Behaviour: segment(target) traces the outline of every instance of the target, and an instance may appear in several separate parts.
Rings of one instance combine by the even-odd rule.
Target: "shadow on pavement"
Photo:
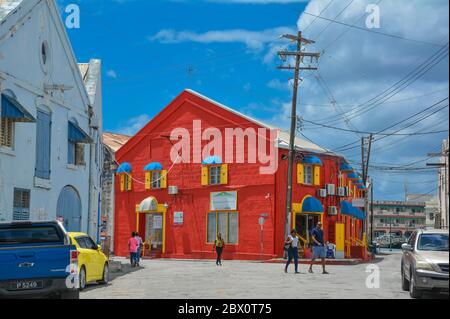
[[[140,267],[132,268],[130,264],[122,264],[121,267],[121,271],[119,272],[110,272],[109,277],[110,277],[109,282],[110,283],[116,279],[123,276],[128,274],[133,273],[142,269],[144,269],[144,267]],[[86,292],[101,288],[107,287],[110,284],[106,285],[96,283],[92,283],[87,285],[83,292]]]

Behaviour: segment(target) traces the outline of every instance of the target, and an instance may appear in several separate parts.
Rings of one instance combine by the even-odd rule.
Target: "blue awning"
[[[117,171],[117,173],[128,173],[128,174],[132,172],[132,167],[130,163],[125,162],[123,163],[119,166],[119,167]]]
[[[1,94],[1,117],[3,118],[10,119],[16,122],[26,122],[33,123],[37,121],[18,101],[14,98],[5,94]]]
[[[360,190],[366,190],[367,188],[367,187],[363,185],[359,185],[356,187]]]
[[[210,165],[223,164],[222,159],[218,156],[212,156],[205,158],[202,162],[203,165]]]
[[[145,166],[144,171],[159,171],[163,170],[163,166],[159,163],[158,162],[154,162],[152,163],[151,163]]]
[[[345,163],[345,162],[341,164],[340,167],[340,171],[343,172],[353,172],[353,168],[347,163]]]
[[[346,201],[342,201],[341,204],[341,214],[348,215],[352,216],[353,214],[353,208],[354,208],[352,204]]]
[[[314,156],[305,156],[303,159],[302,163],[305,164],[318,165],[322,166],[323,164],[323,162],[318,157]]]
[[[86,133],[75,123],[71,121],[69,121],[68,130],[68,137],[69,141],[76,143],[80,143],[87,144],[92,143],[92,140],[90,136]]]
[[[364,181],[361,179],[359,179],[352,182],[356,185],[361,185],[359,186],[364,185]]]
[[[324,213],[324,209],[322,203],[317,199],[313,197],[309,197],[305,199],[302,206],[302,212],[305,213]]]
[[[353,216],[358,219],[363,220],[365,219],[365,213],[361,210],[359,208],[353,207]]]
[[[347,177],[352,180],[359,180],[360,178],[360,177],[357,173],[353,172],[349,174],[348,175]]]

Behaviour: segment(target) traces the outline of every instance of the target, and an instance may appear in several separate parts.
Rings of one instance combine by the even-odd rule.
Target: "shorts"
[[[328,249],[324,246],[313,246],[313,258],[326,258],[327,250]]]

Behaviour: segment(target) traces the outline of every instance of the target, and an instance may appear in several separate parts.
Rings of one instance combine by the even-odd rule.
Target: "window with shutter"
[[[13,121],[10,119],[3,118],[1,119],[0,140],[0,146],[2,146],[12,148],[13,146],[13,127],[14,129]]]
[[[20,189],[14,189],[14,199],[13,216],[13,220],[18,221],[30,220],[30,190]]]
[[[86,164],[85,161],[85,156],[84,151],[85,149],[85,145],[80,143],[76,143],[75,146],[75,165],[79,166],[83,166]]]
[[[50,179],[51,157],[51,115],[45,112],[38,110],[37,113],[37,123],[36,146],[36,163],[35,176],[42,179]]]

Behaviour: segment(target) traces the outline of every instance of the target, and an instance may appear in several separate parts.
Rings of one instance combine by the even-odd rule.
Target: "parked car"
[[[79,299],[79,294],[77,279],[77,264],[78,253],[75,246],[71,245],[70,240],[62,224],[56,221],[46,222],[26,222],[0,223],[0,298],[34,298],[55,297],[65,299]]]
[[[95,282],[103,284],[107,284],[109,280],[109,265],[107,256],[102,251],[101,246],[96,244],[86,233],[69,233],[69,235],[71,242],[76,248],[78,252],[78,264],[79,282],[80,290],[84,290],[88,283]]]
[[[411,297],[420,299],[425,291],[436,292],[449,292],[449,234],[448,230],[418,230],[413,233],[408,242],[402,246],[403,253],[401,265],[402,283],[403,290],[410,292]]]

